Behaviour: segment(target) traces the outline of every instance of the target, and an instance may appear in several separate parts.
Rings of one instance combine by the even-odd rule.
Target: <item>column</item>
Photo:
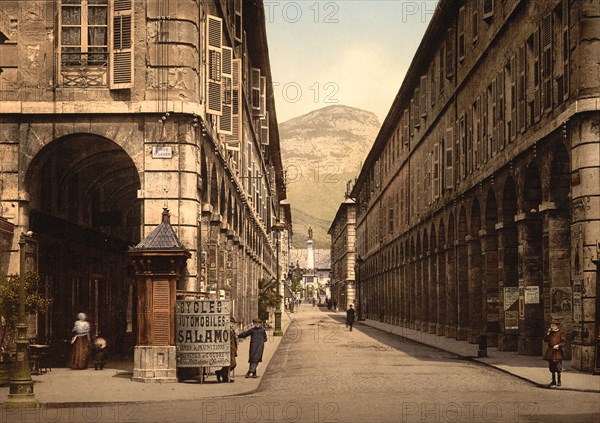
[[[481,247],[479,237],[470,236],[466,236],[468,260],[468,300],[469,304],[468,308],[469,312],[468,319],[468,343],[478,343],[477,339],[484,328],[484,297],[483,292],[485,289],[482,276],[481,255]]]
[[[543,319],[543,310],[541,302],[542,276],[541,221],[539,213],[519,213],[515,218],[518,233],[519,301],[519,327],[518,350],[519,354],[528,355],[542,355],[542,338],[544,334]]]
[[[438,300],[436,328],[436,335],[446,335],[447,312],[446,308],[447,302],[447,288],[446,290],[448,276],[446,270],[446,250],[445,245],[439,247],[437,256],[438,268],[437,296]]]
[[[457,278],[456,283],[457,319],[457,340],[468,340],[469,324],[469,301],[468,278],[468,250],[466,240],[460,240],[456,242],[456,253],[457,261],[456,268]]]
[[[448,337],[457,338],[458,311],[456,277],[456,244],[447,246],[446,253],[447,289],[446,294],[446,308],[447,314],[445,335]]]
[[[429,333],[433,334],[437,333],[438,314],[437,311],[439,299],[438,294],[438,278],[439,278],[437,269],[438,251],[439,250],[435,249],[429,253],[430,273],[429,292],[430,296],[429,307]]]
[[[481,245],[483,261],[482,270],[483,274],[484,304],[484,316],[483,320],[485,323],[488,347],[498,347],[498,337],[500,329],[499,324],[499,285],[498,238],[496,232],[481,230],[479,234]]]

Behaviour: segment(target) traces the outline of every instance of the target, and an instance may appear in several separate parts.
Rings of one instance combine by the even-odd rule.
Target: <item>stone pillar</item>
[[[446,271],[447,276],[446,307],[447,314],[445,336],[453,338],[457,338],[458,311],[457,294],[456,265],[456,244],[452,245],[448,245],[446,251]]]
[[[423,252],[421,261],[422,265],[422,277],[421,284],[422,288],[421,292],[422,300],[422,319],[421,330],[425,332],[429,332],[429,324],[430,320],[429,311],[430,294],[429,289],[430,283],[429,264],[429,260],[430,254],[428,250]]]
[[[481,244],[483,263],[482,267],[483,277],[483,288],[484,296],[483,301],[484,313],[483,320],[485,323],[488,347],[498,347],[498,336],[500,331],[499,322],[499,285],[498,238],[495,231],[487,232],[482,229],[479,233]]]
[[[498,266],[498,289],[500,296],[500,305],[498,347],[500,351],[517,351],[518,341],[518,315],[519,311],[518,292],[518,268],[517,231],[514,222],[501,222],[495,225],[498,236],[498,253],[499,257]]]
[[[484,328],[484,296],[485,286],[482,272],[481,257],[481,246],[479,237],[470,236],[466,236],[468,261],[468,308],[469,312],[468,319],[468,343],[478,343],[477,339]]]
[[[468,340],[469,326],[470,326],[469,317],[469,292],[468,285],[469,281],[468,274],[468,252],[466,240],[460,240],[456,242],[457,272],[457,314],[458,318],[457,325],[457,340]]]
[[[571,273],[570,264],[570,220],[569,211],[563,208],[559,208],[557,204],[550,202],[545,202],[540,205],[540,211],[542,215],[542,248],[543,264],[542,268],[543,282],[543,328],[549,327],[552,320],[557,320],[561,322],[561,330],[570,341],[573,335]],[[571,360],[571,345],[569,342],[563,351],[566,360]]]
[[[137,343],[134,350],[134,358],[133,381],[146,382],[176,382],[176,355],[174,322],[175,318],[176,286],[184,275],[186,262],[191,255],[187,249],[181,244],[170,225],[168,210],[164,209],[162,223],[135,247],[128,252],[135,268],[138,300]]]
[[[536,213],[519,213],[515,218],[517,225],[519,244],[518,248],[519,280],[519,329],[518,350],[519,354],[528,355],[542,355],[542,338],[544,334],[542,296],[542,274],[541,223],[540,214]]]
[[[437,287],[439,278],[437,268],[438,250],[436,249],[431,251],[429,255],[428,255],[430,272],[429,279],[429,328],[429,333],[434,334],[437,332],[437,328],[438,316],[437,311],[439,300]]]
[[[437,269],[438,269],[437,292],[438,304],[437,309],[436,334],[441,336],[446,335],[447,312],[446,308],[447,302],[447,288],[446,290],[448,276],[446,270],[446,251],[445,246],[441,246],[438,250],[437,259],[438,264]]]

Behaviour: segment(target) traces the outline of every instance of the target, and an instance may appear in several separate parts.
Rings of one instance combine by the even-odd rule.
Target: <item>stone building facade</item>
[[[600,238],[600,126],[599,95],[600,19],[598,5],[587,1],[554,0],[549,2],[441,0],[351,193],[357,204],[357,250],[361,264],[361,301],[368,318],[377,318],[383,308],[386,322],[472,342],[485,331],[489,345],[526,355],[541,355],[542,337],[552,319],[560,320],[569,340],[567,355],[577,369],[592,369],[597,341],[600,337],[595,274],[596,244]]]
[[[355,285],[356,239],[356,209],[354,200],[347,198],[340,206],[328,231],[331,236],[331,299],[335,300],[340,310],[346,310],[350,304],[355,304],[355,295],[356,289]]]
[[[133,272],[126,253],[161,222],[162,207],[169,207],[173,229],[191,255],[177,291],[232,299],[235,318],[244,326],[257,314],[257,280],[275,275],[275,249],[271,225],[277,218],[285,192],[262,1],[224,0],[36,0],[2,2],[0,13],[0,215],[15,226],[6,272],[18,272],[17,240],[22,231],[32,230],[38,247],[36,260],[46,294],[54,299],[51,309],[38,317],[38,339],[48,342],[67,338],[76,313],[84,311],[91,319],[94,333],[101,333],[114,346],[134,343],[137,307]]]

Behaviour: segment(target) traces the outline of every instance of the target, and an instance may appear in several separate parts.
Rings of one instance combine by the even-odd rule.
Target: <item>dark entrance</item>
[[[46,295],[54,299],[49,312],[39,315],[37,325],[38,341],[51,344],[59,363],[66,358],[73,324],[79,311],[86,313],[92,327],[92,336],[99,335],[107,339],[111,354],[131,353],[135,342],[135,291],[126,253],[128,247],[139,242],[141,215],[141,204],[137,197],[140,181],[134,163],[124,150],[112,141],[95,135],[79,134],[64,137],[54,141],[40,151],[29,167],[26,179],[26,188],[30,196],[29,226],[39,244],[39,262],[38,269]]]

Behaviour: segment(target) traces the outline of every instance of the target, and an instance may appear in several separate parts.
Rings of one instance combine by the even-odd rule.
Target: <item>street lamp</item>
[[[360,269],[363,263],[363,259],[359,256],[357,256],[356,261],[356,269],[355,273],[356,277],[356,286],[358,303],[357,306],[357,321],[363,321],[365,320],[362,315],[361,289],[361,280]]]
[[[279,253],[280,247],[280,240],[281,232],[285,229],[285,225],[279,221],[274,223],[271,228],[274,234],[275,239],[276,243],[276,266],[277,288],[276,302],[275,319],[275,327],[274,331],[273,336],[283,336],[281,325],[281,294],[280,285],[281,281],[280,272]]]
[[[38,405],[33,390],[33,383],[30,372],[28,352],[27,327],[25,316],[25,247],[27,242],[26,237],[30,237],[34,234],[30,230],[26,233],[22,233],[19,240],[20,267],[19,272],[19,322],[17,326],[16,355],[16,360],[14,374],[10,381],[10,384],[8,397],[4,403],[4,408],[36,408]]]

